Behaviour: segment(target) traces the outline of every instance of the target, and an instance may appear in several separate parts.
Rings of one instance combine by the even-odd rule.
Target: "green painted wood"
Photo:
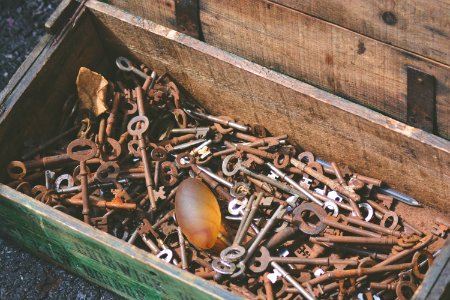
[[[104,233],[85,225],[69,216],[62,214],[2,185],[0,189],[0,233],[13,239],[17,243],[33,253],[65,268],[128,299],[194,299],[239,298],[220,287],[170,265],[164,263],[150,254]],[[54,43],[53,35],[47,34],[20,68],[0,96],[0,140],[9,140],[9,146],[0,148],[2,166],[11,159],[17,158],[17,150],[27,137],[51,134],[57,119],[53,116],[61,106],[65,94],[74,88],[75,77],[80,65],[90,67],[103,73],[109,57],[102,55],[106,52],[93,29],[90,17],[85,13],[59,43]],[[23,116],[28,118],[25,127]],[[66,72],[61,77],[61,70]],[[49,106],[54,109],[48,111]]]
[[[0,185],[0,230],[1,234],[11,238],[30,251],[44,257],[68,270],[77,274],[128,299],[240,299],[239,297],[214,284],[181,270],[158,259],[149,253],[89,226],[80,221],[43,204],[4,185]]]

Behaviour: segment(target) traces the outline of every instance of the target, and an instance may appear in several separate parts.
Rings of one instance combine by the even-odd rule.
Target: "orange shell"
[[[181,183],[176,193],[175,200],[175,212],[178,224],[190,243],[201,249],[209,249],[213,247],[217,239],[221,225],[221,212],[216,197],[208,187],[198,179],[188,178]]]

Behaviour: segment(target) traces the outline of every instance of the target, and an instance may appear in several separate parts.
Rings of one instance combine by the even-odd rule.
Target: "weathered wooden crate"
[[[55,40],[55,35],[47,34],[0,95],[0,140],[4,143],[0,150],[0,171],[5,170],[6,163],[17,158],[18,149],[28,137],[47,138],[52,136],[61,117],[59,112],[66,97],[75,90],[75,80],[79,67],[84,66],[105,74],[111,74],[115,59],[119,55],[128,56],[155,68],[159,73],[168,72],[184,90],[213,113],[229,115],[266,126],[274,134],[286,133],[303,147],[330,161],[341,161],[364,174],[381,179],[395,188],[416,198],[427,207],[420,209],[407,209],[422,217],[413,220],[420,227],[430,227],[436,214],[449,214],[448,196],[450,192],[450,141],[410,126],[303,82],[271,70],[202,42],[196,39],[98,1],[88,0],[85,10],[76,23],[62,38]],[[0,232],[35,253],[127,298],[133,299],[150,298],[178,299],[239,298],[220,287],[162,262],[146,252],[90,227],[85,224],[19,193],[4,185],[0,185]],[[448,274],[449,246],[440,255],[440,261],[428,274],[417,295],[418,300],[442,294],[442,280],[447,283],[449,278],[438,274]],[[60,9],[63,16],[67,10]]]
[[[375,0],[323,0],[305,1],[283,0],[159,0],[149,1],[127,0],[110,0],[109,2],[135,14],[197,37],[212,45],[241,56],[259,64],[322,88],[345,98],[364,105],[413,126],[421,128],[450,139],[450,1],[402,0],[379,1]],[[430,92],[417,98],[416,74],[410,72],[411,67],[429,75],[430,84],[419,86]],[[186,7],[190,7],[190,13],[184,13]]]

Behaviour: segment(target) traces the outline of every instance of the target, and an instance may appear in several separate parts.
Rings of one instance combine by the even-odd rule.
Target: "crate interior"
[[[133,60],[144,63],[157,70],[159,74],[166,72],[170,74],[186,94],[200,102],[213,114],[233,116],[250,123],[258,123],[267,127],[272,134],[286,133],[303,148],[327,160],[345,163],[362,174],[381,179],[403,192],[410,194],[426,205],[422,208],[413,208],[399,203],[396,211],[416,226],[429,232],[437,216],[445,217],[449,210],[447,202],[450,178],[450,142],[417,130],[311,86],[263,68],[163,27],[127,14],[104,3],[89,1],[87,11],[78,21],[76,27],[69,32],[60,43],[45,50],[52,53],[12,108],[0,127],[0,138],[3,142],[0,152],[0,168],[4,179],[5,164],[14,159],[19,159],[24,142],[28,140],[43,141],[53,136],[62,117],[60,113],[65,99],[75,91],[75,79],[80,67],[85,66],[111,79],[116,70],[114,62],[117,56],[126,56]]]

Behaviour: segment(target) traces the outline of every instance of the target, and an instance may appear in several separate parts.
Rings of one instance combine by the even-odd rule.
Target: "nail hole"
[[[394,13],[388,11],[383,13],[382,16],[383,21],[388,25],[394,26],[397,22],[397,18]]]

